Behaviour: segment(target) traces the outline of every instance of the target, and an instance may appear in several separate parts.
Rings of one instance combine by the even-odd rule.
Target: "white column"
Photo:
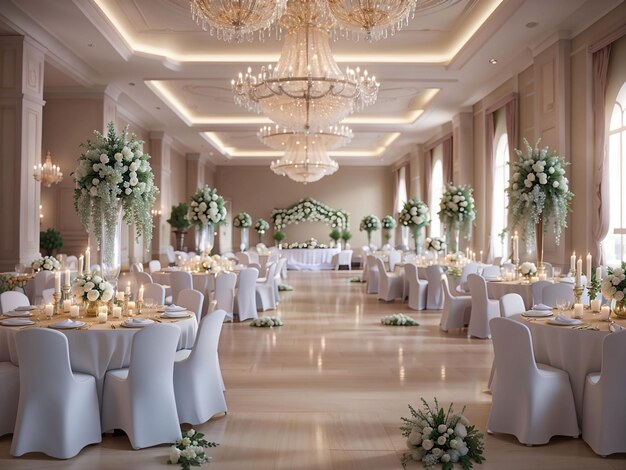
[[[154,172],[155,182],[160,190],[160,194],[155,203],[155,208],[159,208],[163,207],[165,214],[169,214],[172,202],[170,181],[171,171],[171,150],[172,138],[168,135],[161,131],[150,133],[150,152],[151,158],[150,162]],[[166,221],[168,217],[163,216],[154,218],[155,227],[153,232],[152,253],[152,258],[166,261],[166,248],[170,244],[171,232],[169,224]]]

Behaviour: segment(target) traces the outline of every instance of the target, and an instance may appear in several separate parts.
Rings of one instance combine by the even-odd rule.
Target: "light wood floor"
[[[436,312],[414,312],[398,302],[384,303],[365,293],[365,285],[349,283],[349,278],[359,273],[290,273],[288,281],[296,290],[282,294],[278,311],[286,326],[270,329],[251,328],[248,324],[225,324],[220,343],[220,359],[227,390],[228,415],[215,418],[198,428],[222,446],[212,450],[214,461],[208,468],[219,470],[274,469],[391,470],[402,469],[399,460],[405,447],[399,430],[400,416],[408,416],[407,403],[418,404],[420,397],[467,406],[466,414],[484,432],[492,398],[485,391],[492,360],[491,341],[466,339],[466,332],[441,333],[438,328],[440,314]],[[581,439],[555,438],[548,445],[530,448],[520,445],[512,436],[486,436],[486,463],[480,469],[626,469],[626,454],[604,459],[595,455]],[[57,461],[36,453],[14,460],[9,456],[10,436],[0,437],[0,468],[78,469],[163,468],[168,449],[164,446],[138,451],[132,451],[125,436],[105,437],[102,444],[85,448],[78,457],[69,461]],[[378,323],[382,315],[401,312],[411,315],[422,324],[418,327],[384,327]]]

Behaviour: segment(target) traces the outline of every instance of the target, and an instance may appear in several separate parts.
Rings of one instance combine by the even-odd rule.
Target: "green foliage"
[[[63,239],[59,231],[58,231],[53,228],[50,228],[45,231],[40,232],[40,248],[44,251],[46,255],[51,256],[54,250],[58,250],[62,248],[64,244]]]
[[[274,233],[273,238],[276,242],[280,243],[281,242],[286,238],[286,234],[283,231],[279,230]]]
[[[184,231],[188,230],[191,226],[191,224],[187,217],[188,211],[189,209],[188,204],[184,203],[177,204],[179,205],[172,206],[171,215],[167,222],[176,230],[180,231]]]
[[[339,229],[338,228],[334,228],[329,234],[330,238],[336,242],[341,238],[341,233]]]
[[[349,241],[352,237],[352,236],[351,232],[347,229],[346,229],[342,231],[341,236],[342,240],[345,242]]]
[[[595,271],[596,270],[592,270],[591,279],[587,287],[590,300],[594,300],[597,296],[597,295],[600,291],[601,287],[601,285],[600,281],[596,278]]]

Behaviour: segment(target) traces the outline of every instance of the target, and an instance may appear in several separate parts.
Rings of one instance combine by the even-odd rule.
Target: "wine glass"
[[[553,279],[558,282],[559,278],[560,279],[562,271],[561,267],[553,267]]]

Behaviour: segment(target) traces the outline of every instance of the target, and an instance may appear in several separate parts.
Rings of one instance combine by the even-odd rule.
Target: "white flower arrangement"
[[[304,221],[309,221],[313,222],[318,221],[325,223],[333,228],[346,229],[349,227],[349,213],[343,210],[335,210],[324,204],[312,198],[306,198],[286,209],[274,209],[271,214],[271,219],[276,231],[282,231],[288,224],[297,224]]]
[[[381,324],[389,326],[419,326],[419,323],[412,318],[404,314],[396,314],[385,316],[381,318]]]
[[[74,281],[71,288],[73,296],[78,300],[93,302],[97,301],[108,302],[113,298],[114,293],[114,289],[112,285],[94,272],[90,274],[88,273],[78,277]]]
[[[446,245],[445,241],[441,238],[437,237],[427,237],[424,244],[426,249],[430,251],[433,251],[438,253],[444,250]]]
[[[383,229],[385,229],[389,230],[394,229],[397,225],[396,220],[390,215],[385,215],[381,220],[381,225]]]
[[[410,405],[411,418],[402,418],[403,423],[401,427],[402,435],[407,438],[406,444],[409,452],[402,455],[402,464],[405,469],[406,464],[411,461],[421,462],[424,468],[429,468],[441,464],[443,470],[450,470],[454,468],[454,464],[459,463],[463,469],[471,469],[474,462],[479,464],[486,460],[483,456],[484,448],[483,436],[469,421],[463,414],[465,407],[459,415],[453,412],[452,403],[446,411],[439,406],[437,399],[434,400],[434,406],[430,405],[422,398],[423,409],[417,410]]]
[[[241,212],[234,217],[233,222],[233,226],[237,228],[247,228],[251,227],[252,223],[252,219],[249,213],[245,212]]]
[[[231,260],[227,258],[216,254],[212,256],[206,255],[200,257],[199,262],[198,269],[205,272],[218,273],[222,271],[232,271],[233,267],[233,264]]]
[[[61,266],[60,262],[53,256],[44,256],[46,257],[36,259],[30,264],[34,272],[38,272],[43,270],[52,271],[58,271]]]
[[[507,192],[509,200],[508,207],[508,229],[510,233],[519,228],[529,250],[534,247],[536,234],[535,227],[542,220],[543,226],[545,232],[549,224],[553,224],[556,243],[559,243],[562,231],[567,225],[566,220],[574,194],[569,191],[569,182],[564,173],[568,163],[553,151],[549,151],[548,147],[538,149],[539,141],[533,149],[524,138],[524,144],[526,148],[526,156],[519,149],[514,150],[520,159],[511,164],[511,175]]]
[[[447,186],[442,196],[440,203],[440,210],[438,214],[441,222],[449,228],[460,228],[464,237],[469,240],[471,237],[471,231],[472,223],[476,216],[475,207],[475,203],[473,195],[473,188],[469,185],[454,185],[451,181]]]
[[[602,279],[601,286],[601,292],[605,299],[610,300],[623,301],[626,297],[626,263],[622,262],[621,267],[607,269],[608,274]]]
[[[218,444],[206,440],[203,433],[192,430],[182,432],[183,437],[170,447],[168,464],[180,464],[183,470],[189,470],[191,466],[200,466],[211,459],[205,451],[209,448],[216,448]]]
[[[524,277],[528,278],[537,274],[537,268],[534,263],[530,262],[525,262],[521,264],[519,268],[520,274]]]
[[[129,225],[135,224],[137,240],[142,236],[147,247],[151,243],[153,224],[151,209],[159,192],[154,182],[154,176],[149,162],[150,156],[143,152],[143,141],[137,139],[134,134],[128,137],[128,125],[121,135],[116,135],[114,124],[110,121],[106,135],[94,130],[96,140],[80,144],[87,150],[79,157],[79,164],[72,174],[75,184],[74,205],[81,221],[88,232],[94,235],[99,245],[104,237],[108,240],[114,240],[117,222],[118,208],[120,203],[123,211],[123,220]],[[112,263],[114,255],[114,247],[112,243],[106,243],[103,255],[105,263]]]
[[[399,215],[399,221],[402,225],[416,229],[420,229],[430,224],[430,215],[428,206],[423,202],[417,198],[412,198],[404,203],[403,208]]]
[[[270,227],[269,223],[265,220],[261,218],[256,221],[254,228],[257,233],[260,236],[264,235],[269,229]]]
[[[252,320],[250,324],[251,327],[275,327],[283,326],[283,322],[281,318],[274,316],[262,316]]]
[[[225,202],[222,196],[218,195],[216,189],[213,189],[206,185],[202,188],[198,189],[191,199],[188,217],[191,223],[197,226],[201,226],[207,224],[213,226],[219,225],[225,223],[227,214],[225,206]]]
[[[452,252],[454,253],[448,253],[445,258],[446,263],[450,265],[454,265],[459,263],[461,262],[463,257],[462,253],[458,253]]]
[[[328,248],[328,245],[319,243],[315,238],[311,238],[305,242],[295,242],[286,245],[287,249],[324,249]]]
[[[366,231],[370,236],[371,232],[379,230],[381,225],[380,220],[378,217],[372,214],[364,216],[360,223],[359,230],[362,231]]]

